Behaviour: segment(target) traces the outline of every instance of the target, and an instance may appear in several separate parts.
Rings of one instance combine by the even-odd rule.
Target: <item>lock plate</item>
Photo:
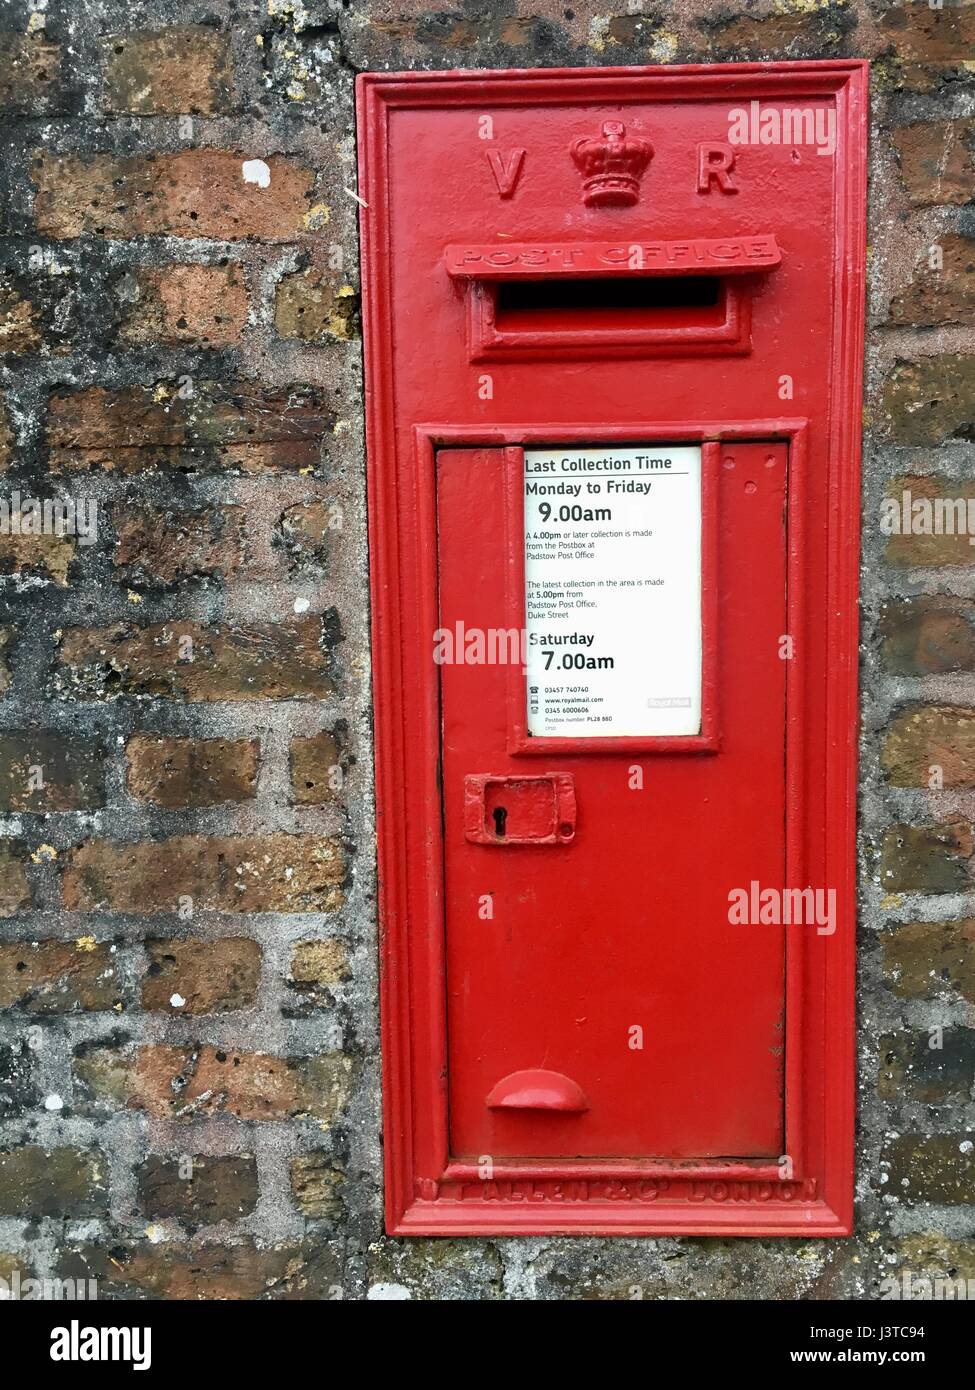
[[[576,822],[576,798],[573,775],[566,773],[551,773],[537,776],[514,776],[475,774],[466,776],[464,802],[466,839],[473,843],[495,847],[559,845],[570,844],[574,837]]]

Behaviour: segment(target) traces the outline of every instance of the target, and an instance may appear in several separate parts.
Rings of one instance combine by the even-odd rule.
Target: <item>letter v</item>
[[[525,148],[517,148],[512,150],[506,162],[500,151],[487,151],[487,158],[494,176],[500,197],[506,199],[512,197],[518,183],[526,153]]]

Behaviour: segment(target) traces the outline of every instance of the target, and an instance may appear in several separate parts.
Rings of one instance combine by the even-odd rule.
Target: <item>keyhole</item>
[[[495,824],[496,835],[500,838],[505,836],[505,826],[507,814],[507,810],[504,806],[499,806],[494,808],[492,813]]]

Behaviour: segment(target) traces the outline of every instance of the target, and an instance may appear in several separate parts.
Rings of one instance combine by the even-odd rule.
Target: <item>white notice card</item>
[[[701,600],[701,450],[700,446],[570,447],[525,451],[525,551],[528,696],[528,729],[531,736],[592,737],[691,735],[700,733],[702,673]]]

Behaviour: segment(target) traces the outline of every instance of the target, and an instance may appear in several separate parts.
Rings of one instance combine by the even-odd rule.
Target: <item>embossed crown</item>
[[[602,138],[582,137],[573,142],[570,148],[571,156],[583,176],[583,201],[588,206],[629,206],[639,201],[640,180],[653,155],[653,149],[649,142],[641,139],[627,139],[625,125],[618,121],[606,121],[602,128]]]

